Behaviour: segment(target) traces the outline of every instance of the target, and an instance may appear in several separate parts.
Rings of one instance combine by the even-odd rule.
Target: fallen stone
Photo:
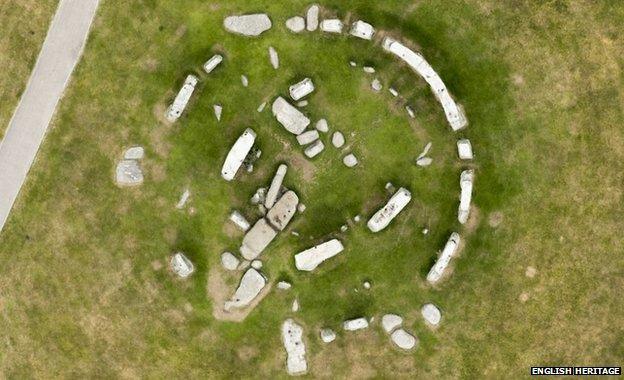
[[[395,97],[397,97],[399,94],[397,90],[392,87],[391,87],[387,90]]]
[[[333,133],[332,138],[332,145],[337,148],[341,148],[345,143],[345,139],[343,134],[339,131],[337,131]]]
[[[343,163],[348,167],[353,167],[357,165],[358,163],[358,161],[354,154],[349,154],[343,158]]]
[[[264,218],[258,220],[250,230],[246,234],[243,239],[240,251],[243,257],[248,260],[252,260],[258,257],[262,252],[276,236],[277,233]]]
[[[288,19],[285,23],[286,27],[291,31],[295,33],[299,33],[305,29],[305,21],[303,17],[298,16],[294,16],[294,17]]]
[[[373,67],[369,66],[364,66],[363,69],[364,72],[369,73],[375,73],[375,69]]]
[[[224,304],[224,308],[227,312],[233,308],[239,308],[247,306],[254,300],[266,284],[266,279],[262,274],[255,269],[249,268],[244,274],[239,285],[231,299]]]
[[[222,113],[222,109],[223,109],[221,105],[215,104],[213,107],[216,119],[219,121],[221,120]]]
[[[377,92],[381,91],[383,87],[379,79],[375,78],[372,82],[371,84],[371,88],[375,91]]]
[[[142,184],[144,179],[142,170],[136,160],[121,160],[118,164],[116,168],[116,181],[118,186],[136,186]]]
[[[460,202],[458,210],[458,220],[462,225],[466,222],[469,216],[472,193],[474,178],[474,170],[471,169],[462,171],[460,178],[460,185],[461,191],[460,198]]]
[[[327,19],[322,21],[321,20],[320,27],[321,31],[331,33],[342,33],[343,25],[342,21],[338,19]]]
[[[415,113],[413,109],[408,105],[405,106],[406,112],[407,112],[409,117],[413,119],[415,118]]]
[[[223,178],[227,181],[233,180],[237,172],[252,148],[257,134],[251,129],[247,128],[241,136],[237,140],[232,147],[229,152],[222,167],[221,174]]]
[[[299,144],[300,145],[306,145],[311,143],[319,139],[319,134],[317,130],[310,130],[301,134],[296,137]]]
[[[391,334],[391,338],[395,345],[402,349],[406,350],[410,350],[414,348],[417,344],[417,340],[414,336],[403,329],[398,329]]]
[[[264,205],[262,204],[258,204],[258,210],[262,216],[266,215],[267,211],[268,211]]]
[[[440,323],[441,317],[441,313],[439,309],[434,305],[430,303],[424,305],[421,309],[421,313],[426,322],[434,326],[436,326]]]
[[[354,331],[362,329],[368,328],[369,324],[366,318],[361,317],[359,318],[348,320],[343,322],[343,329],[346,331]]]
[[[271,209],[274,205],[276,201],[280,191],[284,179],[288,169],[288,166],[284,164],[280,164],[273,178],[265,199],[264,204],[267,209]]]
[[[436,283],[440,280],[451,259],[454,255],[458,247],[460,241],[460,237],[458,233],[453,232],[450,236],[443,250],[438,259],[429,272],[427,276],[427,281],[432,284]]]
[[[250,228],[250,224],[247,220],[239,211],[235,210],[230,214],[229,218],[235,225],[241,229],[241,230],[246,231]]]
[[[271,28],[272,24],[270,18],[265,14],[248,14],[250,15],[229,16],[224,19],[223,25],[227,31],[247,36],[257,36]]]
[[[459,158],[462,160],[472,160],[473,158],[473,152],[470,140],[466,139],[461,139],[457,141],[457,145]]]
[[[251,261],[251,267],[257,270],[260,270],[263,266],[263,264],[261,260],[256,260],[258,259]]]
[[[280,231],[284,229],[290,221],[295,213],[299,202],[299,198],[294,191],[289,190],[283,195],[267,213],[267,218],[270,224],[275,228]]]
[[[174,254],[171,260],[170,265],[173,272],[182,278],[186,278],[191,275],[194,271],[194,267],[191,261],[182,253],[178,252],[179,253]]]
[[[411,200],[411,193],[406,189],[401,187],[390,199],[387,203],[370,218],[367,224],[369,228],[372,232],[377,232],[387,227],[392,220],[396,217]]]
[[[294,134],[298,135],[302,133],[310,123],[310,120],[302,113],[289,103],[282,97],[278,97],[272,104],[272,112],[279,122],[283,125],[285,129]]]
[[[277,51],[271,46],[270,45],[268,49],[270,62],[274,69],[278,69],[279,67],[279,57]]]
[[[262,203],[264,203],[266,199],[267,189],[268,188],[262,187],[260,189],[259,187],[252,197],[250,201],[252,205],[256,205]]]
[[[312,271],[319,265],[326,260],[335,256],[344,250],[343,244],[337,239],[333,239],[317,245],[301,252],[295,255],[295,265],[298,270],[305,271]]]
[[[421,153],[419,154],[418,158],[421,158],[426,156],[429,152],[432,146],[432,143],[430,142],[428,142]]]
[[[264,102],[260,104],[257,109],[257,112],[263,112],[263,111],[265,108],[267,103],[265,102]]]
[[[292,312],[296,312],[299,311],[300,306],[298,301],[296,298],[293,302],[291,309]]]
[[[330,130],[329,129],[328,123],[326,119],[319,119],[315,125],[315,127],[316,129],[321,132],[326,133]]]
[[[368,40],[372,40],[373,34],[374,36],[375,31],[372,25],[363,21],[359,20],[352,24],[350,32],[351,35],[362,39]]]
[[[328,328],[324,328],[320,330],[320,336],[321,340],[325,343],[329,343],[333,342],[336,338],[336,334],[332,329]]]
[[[421,157],[416,160],[416,164],[419,166],[424,167],[431,165],[432,161],[433,161],[432,158],[428,157]]]
[[[249,83],[249,81],[246,75],[241,75],[241,82],[244,87],[248,87]]]
[[[297,101],[308,95],[313,92],[315,88],[313,83],[310,78],[305,78],[299,82],[294,84],[289,87],[289,94],[293,100]]]
[[[403,322],[403,318],[395,314],[386,314],[382,316],[382,320],[381,321],[382,327],[386,333],[390,334],[392,331],[401,326],[402,322]]]
[[[313,31],[317,30],[319,22],[319,11],[320,9],[318,5],[314,4],[308,8],[308,9],[306,13],[306,27],[307,31]]]
[[[289,282],[283,281],[279,281],[277,285],[277,288],[281,290],[287,290],[291,288],[292,286]]]
[[[287,357],[286,366],[288,374],[292,376],[301,375],[307,373],[306,349],[303,340],[303,328],[291,319],[287,319],[283,324],[281,329],[282,341],[287,353]]]
[[[188,75],[182,87],[179,91],[171,106],[167,110],[165,115],[166,119],[170,122],[175,122],[179,118],[189,102],[190,98],[193,93],[198,82],[198,78],[193,75]]]
[[[214,54],[208,61],[207,60],[203,66],[204,71],[208,74],[212,72],[223,60],[223,56],[219,55],[220,54]]]
[[[177,208],[175,209],[183,209],[187,202],[190,197],[190,191],[189,189],[185,189],[180,198],[178,202],[175,207]]]
[[[317,141],[311,144],[305,149],[304,154],[309,158],[313,158],[324,150],[324,145],[322,141],[321,140],[317,140]]]
[[[227,270],[231,270],[231,271],[235,270],[239,267],[240,263],[240,260],[233,254],[229,252],[223,252],[221,255],[221,263],[223,267]]]
[[[144,156],[144,148],[139,146],[135,146],[137,147],[132,147],[126,150],[124,154],[124,159],[129,160],[141,160]]]

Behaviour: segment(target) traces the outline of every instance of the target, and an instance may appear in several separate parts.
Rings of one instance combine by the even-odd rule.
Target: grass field
[[[308,2],[184,1],[146,1],[102,2],[89,42],[27,183],[0,238],[0,334],[3,344],[0,371],[7,378],[76,378],[280,378],[286,376],[279,329],[296,295],[302,308],[294,317],[305,326],[311,377],[337,378],[526,378],[530,365],[620,365],[624,356],[622,223],[624,170],[624,133],[620,125],[624,95],[622,76],[624,7],[614,3],[461,1],[452,3],[327,1],[322,6],[341,17],[359,17],[418,46],[466,110],[470,126],[454,135],[424,82],[377,46],[347,37],[287,33],[283,21],[304,11]],[[283,233],[264,254],[264,271],[272,281],[288,277],[295,285],[289,293],[271,291],[243,323],[215,321],[206,283],[219,271],[220,252],[236,249],[242,236],[225,223],[231,207],[242,210],[249,218],[256,215],[248,200],[258,186],[267,186],[279,161],[291,165],[285,185],[296,190],[309,209],[295,217],[288,230],[300,232],[300,238]],[[362,164],[355,169],[344,168],[339,152],[330,147],[311,163],[269,112],[256,113],[257,105],[287,91],[288,84],[310,75],[318,87],[305,111],[314,120],[326,116],[332,130],[342,130]],[[377,323],[365,332],[339,334],[337,341],[325,347],[316,336],[320,326],[338,327],[345,318],[363,315],[380,317],[385,312],[398,312],[421,341],[418,350],[408,354],[395,351]],[[384,201],[386,181],[411,189],[415,200],[387,230],[372,236],[361,222],[340,235],[339,227],[357,214],[368,216]],[[469,136],[477,153],[474,219],[466,229],[455,222],[461,167],[455,158],[456,137]],[[220,178],[219,169],[232,141],[248,126],[256,129],[263,152],[254,172],[228,184]],[[199,72],[202,63],[215,52],[225,52],[225,63],[202,81],[187,113],[172,127],[161,123],[162,113],[188,73]],[[310,274],[297,274],[291,255],[329,236],[340,236],[348,246],[344,254]],[[137,144],[146,147],[146,182],[138,189],[118,189],[113,182],[114,166],[125,148]],[[467,243],[455,263],[452,276],[435,289],[425,285],[424,277],[451,230],[459,230]],[[266,11],[275,23],[272,29],[254,41],[226,33],[221,26],[224,15]],[[166,269],[168,255],[182,249],[195,262],[198,271],[187,281],[176,280]],[[418,312],[422,304],[431,300],[443,309],[442,326],[434,332],[425,326]],[[371,76],[348,66],[348,60],[374,65],[385,87],[381,95],[369,91]],[[392,83],[418,112],[411,122],[402,107],[385,89]],[[434,164],[424,170],[412,163],[427,142],[432,140]],[[173,208],[186,185],[192,190],[193,215]],[[278,49],[282,67],[276,71],[268,65],[267,46]],[[17,97],[0,109],[4,128]],[[223,120],[217,124],[211,109],[216,102],[224,106]],[[19,56],[18,42],[11,39],[5,50]],[[10,12],[2,15],[13,23],[22,15]],[[240,86],[240,74],[249,76],[249,88]],[[365,279],[374,285],[368,293],[360,288]],[[14,84],[0,78],[2,93]],[[534,278],[525,275],[528,266],[538,269]],[[239,277],[223,275],[232,288]],[[432,231],[425,238],[420,232],[425,225]]]
[[[0,24],[2,28],[0,35],[0,80],[0,138],[3,136],[11,116],[23,91],[44,39],[50,22],[57,5],[58,0],[0,0]]]

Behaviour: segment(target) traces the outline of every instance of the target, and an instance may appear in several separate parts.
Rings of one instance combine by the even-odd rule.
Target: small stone
[[[410,350],[414,348],[417,344],[417,340],[414,336],[403,329],[398,329],[392,333],[391,338],[394,343],[400,348],[406,350]]]
[[[439,309],[434,305],[430,303],[428,303],[423,306],[421,310],[421,313],[426,322],[434,326],[436,326],[440,323],[441,317],[441,313]]]
[[[399,94],[397,90],[392,87],[391,87],[388,89],[391,94],[395,97],[397,97]]]
[[[368,328],[369,324],[369,323],[366,319],[366,318],[361,317],[359,318],[348,320],[343,322],[343,329],[347,331],[354,331],[362,329]]]
[[[342,225],[340,229],[340,231],[344,233],[345,232],[348,230],[348,226],[346,225]]]
[[[306,148],[304,152],[307,157],[309,158],[313,158],[324,150],[324,145],[322,141],[320,140],[316,140],[315,142],[311,144]]]
[[[427,228],[423,228],[422,230],[422,234],[425,235],[427,235],[429,233],[429,229]]]
[[[217,104],[216,103],[213,107],[216,119],[219,121],[221,120],[222,110],[222,106]]]
[[[382,326],[382,327],[386,333],[390,333],[401,325],[403,321],[403,318],[395,314],[385,314],[382,318],[381,322]]]
[[[336,334],[332,329],[328,328],[325,328],[320,330],[320,334],[321,340],[325,343],[330,343],[336,339]]]
[[[294,16],[296,17],[289,18],[286,22],[285,24],[287,28],[291,31],[295,33],[299,33],[305,29],[305,22],[304,18],[299,16]]]
[[[228,270],[236,270],[240,264],[240,260],[233,254],[230,252],[223,252],[221,256],[221,263],[224,268]]]
[[[361,221],[361,217],[360,215],[356,215],[354,218],[354,220],[357,224],[358,223]]]
[[[241,82],[244,87],[248,87],[249,82],[247,76],[243,75],[241,75]]]
[[[279,57],[277,51],[271,46],[269,46],[268,50],[270,62],[274,69],[278,69],[279,67]]]
[[[458,155],[461,160],[472,160],[473,158],[473,152],[471,144],[469,140],[467,139],[461,139],[457,141]]]
[[[415,118],[415,113],[413,109],[408,105],[405,106],[406,111],[411,119]]]
[[[421,158],[426,156],[430,150],[432,146],[432,143],[430,142],[428,142],[423,150],[419,155],[418,158]]]
[[[368,290],[369,289],[371,288],[371,283],[367,281],[366,281],[363,283],[363,287]]]
[[[309,31],[313,31],[317,30],[319,23],[319,13],[320,9],[318,5],[314,4],[315,5],[310,6],[307,11],[306,14],[306,29]]]
[[[292,312],[296,312],[299,311],[300,306],[298,301],[296,298],[293,302],[292,306],[291,308]]]
[[[432,158],[428,157],[422,157],[417,159],[416,163],[418,166],[425,167],[431,165],[432,161],[433,161]]]
[[[319,132],[316,130],[309,130],[297,136],[296,135],[297,142],[298,140],[299,145],[306,145],[311,143],[319,139]]]
[[[343,158],[343,163],[348,167],[353,167],[357,165],[358,163],[358,161],[354,154],[349,154]]]
[[[297,205],[297,208],[300,213],[303,213],[306,209],[306,205],[302,203],[299,203],[298,207]]]
[[[127,150],[124,154],[124,159],[129,160],[141,160],[144,156],[144,148],[139,146],[135,146],[137,147],[132,147]]]
[[[185,189],[185,190],[182,194],[178,202],[175,207],[177,208],[175,209],[183,209],[188,200],[190,196],[190,191],[189,189]]]
[[[257,112],[261,113],[265,109],[267,102],[264,102],[258,106],[257,111]]]
[[[252,173],[254,169],[254,165],[252,164],[248,164],[246,167],[246,169],[248,173]]]
[[[291,235],[298,237],[301,235],[296,231],[291,231]]]
[[[371,73],[369,74],[375,73],[375,69],[373,67],[369,66],[365,66],[364,65],[363,70],[366,73]]]
[[[263,266],[263,264],[261,260],[253,260],[251,263],[251,267],[257,270],[260,270]]]
[[[223,23],[226,30],[230,32],[250,36],[257,36],[271,28],[272,24],[270,18],[265,14],[248,14],[250,15],[230,16],[225,18]]]
[[[291,288],[292,286],[289,282],[285,281],[279,281],[277,285],[277,288],[281,290],[287,290]]]
[[[349,61],[349,65],[352,67],[356,67],[357,65],[357,63],[353,61]]]
[[[299,101],[297,104],[298,107],[304,107],[308,105],[308,101],[306,100],[302,100],[304,101]]]
[[[383,87],[379,79],[375,78],[372,82],[371,84],[371,88],[375,91],[377,92],[381,91]]]
[[[388,193],[393,194],[396,192],[396,188],[395,187],[391,182],[387,182],[385,186],[385,190],[386,189]]]
[[[326,133],[330,130],[329,129],[328,123],[326,119],[319,119],[315,125],[315,127],[316,129],[321,132]]]
[[[333,133],[332,138],[332,143],[334,147],[339,148],[340,148],[345,144],[345,140],[344,136],[341,132],[337,131]]]

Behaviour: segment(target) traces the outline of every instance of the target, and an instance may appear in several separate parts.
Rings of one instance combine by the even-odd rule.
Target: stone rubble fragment
[[[330,130],[329,129],[328,123],[326,119],[319,119],[315,125],[315,127],[316,129],[321,132],[326,133]]]
[[[306,27],[307,31],[316,31],[318,27],[319,21],[319,13],[320,9],[318,5],[314,4],[308,8],[308,9],[306,13]]]
[[[352,67],[356,67],[357,65],[357,63],[353,61],[349,61],[349,65]]]
[[[168,121],[173,123],[179,118],[189,102],[190,98],[193,93],[198,82],[198,78],[193,75],[188,75],[185,80],[184,84],[179,91],[171,106],[167,110],[165,116]]]
[[[321,340],[325,343],[329,343],[333,342],[336,338],[336,334],[332,329],[328,328],[324,328],[320,330],[320,336]]]
[[[362,317],[358,318],[349,320],[343,322],[343,329],[346,331],[354,331],[362,329],[368,328],[369,324],[366,318]]]
[[[375,31],[372,25],[361,20],[357,20],[359,21],[354,22],[349,33],[353,36],[363,39],[368,40],[372,40],[373,34],[374,36]]]
[[[387,203],[370,218],[367,224],[369,228],[372,232],[377,232],[387,227],[392,220],[396,217],[411,200],[411,193],[405,188],[401,187],[390,199]]]
[[[392,87],[389,87],[388,91],[395,97],[397,97],[399,94],[397,90]]]
[[[231,299],[224,304],[224,308],[227,312],[233,308],[239,308],[248,306],[259,294],[266,284],[266,278],[254,268],[249,268],[244,274],[239,285]]]
[[[416,345],[417,341],[416,337],[401,328],[396,330],[391,334],[391,338],[393,342],[398,347],[404,350],[409,350],[413,349]]]
[[[251,14],[247,15],[228,16],[224,20],[223,25],[227,31],[247,36],[257,36],[271,28],[272,24],[270,18],[265,14]]]
[[[246,231],[250,228],[250,224],[247,220],[239,211],[235,210],[230,214],[229,218],[235,225],[241,229],[241,230]]]
[[[278,69],[279,67],[279,57],[277,51],[271,46],[269,46],[268,51],[269,55],[269,59],[271,64],[274,69]]]
[[[342,225],[340,228],[340,231],[344,233],[345,232],[348,230],[348,225],[344,224],[346,225]]]
[[[272,103],[272,111],[277,120],[285,129],[294,134],[298,135],[302,133],[310,123],[310,120],[302,113],[289,103],[283,97],[279,97]]]
[[[217,104],[216,103],[213,107],[216,119],[219,121],[221,120],[222,112],[223,108],[221,105]]]
[[[129,160],[141,160],[144,156],[144,148],[139,146],[135,146],[137,147],[132,147],[126,150],[124,154],[124,159]]]
[[[351,154],[349,154],[343,158],[343,162],[345,166],[350,167],[350,168],[356,166],[358,163],[358,161],[355,155]]]
[[[409,117],[413,119],[415,118],[415,112],[408,104],[407,106],[406,104],[405,109]]]
[[[265,199],[264,204],[267,209],[271,209],[274,205],[278,197],[284,179],[288,169],[288,166],[284,164],[281,164],[276,171],[266,195]]]
[[[474,178],[474,170],[471,169],[462,171],[460,178],[460,186],[461,190],[460,199],[460,203],[458,209],[458,220],[462,225],[466,222],[469,216],[472,193]]]
[[[300,101],[296,103],[297,106],[301,108],[301,107],[305,107],[309,104],[307,100],[302,100],[304,101]]]
[[[457,146],[459,158],[462,160],[472,160],[473,158],[473,152],[470,140],[466,139],[461,139],[457,141]]]
[[[337,239],[333,239],[310,248],[305,250],[295,255],[295,265],[298,270],[305,271],[312,271],[319,265],[326,260],[335,256],[344,250],[343,244]]]
[[[223,165],[221,173],[222,177],[227,181],[232,181],[240,167],[251,150],[255,141],[256,133],[248,127],[241,136],[237,140],[230,150]]]
[[[426,303],[421,309],[421,313],[426,322],[433,326],[437,326],[440,322],[441,318],[441,313],[438,307],[430,303]]]
[[[289,190],[283,194],[279,200],[275,204],[268,212],[266,216],[270,224],[276,229],[281,231],[286,227],[296,212],[299,199],[294,191]]]
[[[460,241],[460,237],[458,233],[453,232],[450,236],[443,250],[438,259],[429,272],[427,276],[427,281],[432,284],[437,283],[441,278],[451,259],[454,255],[457,250]]]
[[[184,191],[180,197],[179,201],[178,202],[175,207],[177,208],[175,209],[183,209],[187,202],[190,197],[190,191],[188,188],[184,190]]]
[[[339,148],[340,148],[345,144],[345,140],[344,135],[339,131],[337,131],[333,133],[332,138],[332,143],[334,147]]]
[[[322,141],[321,140],[317,140],[317,141],[311,144],[305,149],[304,154],[309,158],[313,158],[324,150],[324,145]]]
[[[321,20],[320,27],[321,31],[329,33],[342,33],[343,25],[342,21],[338,19],[327,19],[322,21]]]
[[[289,282],[283,281],[279,281],[277,284],[277,288],[281,290],[287,290],[291,288],[292,286]]]
[[[257,109],[257,112],[261,113],[265,109],[267,102],[264,102],[260,104]]]
[[[301,145],[307,145],[319,139],[319,132],[316,130],[309,130],[297,136],[296,138],[300,146]]]
[[[250,200],[250,203],[253,205],[264,203],[266,199],[267,189],[268,188],[263,187],[259,188],[258,188]]]
[[[369,66],[364,66],[363,69],[364,72],[369,73],[375,73],[375,69],[373,67]]]
[[[221,255],[221,263],[223,267],[227,270],[234,271],[232,270],[237,270],[240,264],[240,260],[233,254],[230,252],[223,252]]]
[[[207,60],[203,66],[204,71],[208,74],[212,72],[223,60],[223,56],[219,55],[220,54],[214,54],[208,61]]]
[[[186,278],[191,275],[194,271],[194,266],[190,260],[181,252],[179,252],[174,254],[171,260],[170,264],[172,271],[176,274],[181,278]]]
[[[294,312],[298,312],[300,307],[299,302],[297,299],[295,299],[292,304],[291,311]]]
[[[305,28],[305,21],[303,17],[298,16],[294,16],[286,20],[285,24],[286,26],[291,32],[298,33],[302,32]]]
[[[307,371],[306,350],[303,338],[303,328],[291,319],[287,319],[282,325],[281,329],[282,341],[287,354],[286,368],[289,375],[294,376],[305,374]]]
[[[381,324],[385,332],[389,334],[397,328],[400,327],[403,322],[403,318],[395,314],[386,314],[382,316]]]
[[[241,75],[241,83],[244,87],[248,87],[249,83],[249,81],[246,75]]]
[[[306,205],[302,203],[300,203],[297,208],[298,210],[298,212],[303,213],[306,209]]]
[[[252,260],[259,256],[262,252],[276,236],[278,234],[265,219],[261,217],[254,225],[251,229],[249,229],[243,239],[240,251],[243,257],[247,260]]]
[[[383,87],[379,79],[375,78],[372,82],[371,84],[371,88],[375,91],[377,92],[381,91]]]
[[[315,88],[313,83],[310,78],[305,78],[299,82],[294,84],[289,87],[289,93],[291,97],[295,101],[297,101],[308,95],[313,92]]]

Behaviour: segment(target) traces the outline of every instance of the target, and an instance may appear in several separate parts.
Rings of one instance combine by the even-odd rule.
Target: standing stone
[[[268,50],[269,54],[269,58],[272,66],[273,66],[274,69],[278,69],[279,67],[279,57],[277,51],[271,46],[269,46]]]
[[[248,306],[258,295],[262,290],[266,284],[266,278],[259,272],[256,269],[250,268],[244,274],[239,285],[231,299],[224,303],[224,308],[227,312],[233,308],[239,308]]]
[[[472,160],[473,158],[473,152],[470,140],[466,139],[461,139],[457,141],[457,145],[459,158],[462,160]]]
[[[294,191],[289,190],[283,195],[267,213],[267,218],[270,224],[276,229],[281,231],[285,228],[292,218],[296,211],[299,199]]]
[[[316,130],[309,130],[297,136],[296,138],[300,146],[301,145],[306,145],[311,143],[319,139],[319,132]]]
[[[414,336],[403,329],[398,329],[392,333],[391,338],[394,343],[400,348],[406,350],[410,350],[414,348],[417,344],[417,340]]]
[[[363,39],[368,40],[372,40],[373,34],[374,36],[375,31],[372,25],[361,20],[357,20],[359,21],[354,22],[349,33],[353,36]]]
[[[315,126],[316,129],[321,132],[326,133],[329,131],[329,128],[327,120],[323,118],[323,119],[318,120]]]
[[[345,140],[344,136],[341,132],[337,131],[332,135],[332,143],[336,148],[340,148],[345,144]]]
[[[395,314],[385,314],[382,318],[381,324],[385,332],[389,334],[390,333],[402,324],[403,320],[403,318]]]
[[[311,79],[309,78],[305,78],[297,83],[290,86],[289,91],[290,95],[293,100],[297,101],[301,99],[314,91],[315,87]]]
[[[238,227],[242,230],[246,231],[250,228],[250,224],[247,220],[239,211],[235,210],[234,209],[230,215],[229,219]]]
[[[263,266],[263,264],[261,260],[256,260],[258,259],[251,261],[251,267],[257,270],[260,270]]]
[[[405,106],[406,111],[408,114],[410,118],[414,119],[415,117],[415,113],[413,109],[408,105]]]
[[[289,18],[286,22],[285,24],[287,28],[291,31],[295,33],[298,33],[304,30],[305,26],[305,22],[304,18],[299,16],[294,16],[296,17]]]
[[[336,34],[342,33],[343,25],[342,21],[338,19],[327,19],[322,21],[321,20],[320,27],[321,31],[329,33],[338,33]]]
[[[194,267],[191,261],[190,261],[183,253],[179,252],[174,254],[171,260],[170,264],[172,271],[182,278],[186,278],[191,275],[194,271]]]
[[[353,167],[357,165],[358,163],[358,161],[354,154],[349,154],[343,158],[343,163],[348,167]]]
[[[305,149],[304,154],[309,158],[313,158],[324,150],[324,145],[322,141],[321,140],[317,140],[317,141],[311,144]]]
[[[266,14],[248,14],[250,15],[231,16],[225,17],[223,24],[226,30],[233,33],[241,34],[247,36],[257,36],[265,31],[270,29],[272,25],[271,21]]]
[[[320,334],[321,340],[325,343],[330,343],[336,339],[336,334],[332,329],[328,328],[324,328],[320,330]]]
[[[428,303],[423,306],[421,310],[421,313],[426,322],[432,325],[432,326],[436,326],[440,323],[441,317],[441,313],[439,309],[434,305],[430,303]]]
[[[306,29],[309,31],[313,31],[317,30],[319,22],[318,17],[319,19],[319,6],[316,4],[312,4],[308,9],[306,15]]]

